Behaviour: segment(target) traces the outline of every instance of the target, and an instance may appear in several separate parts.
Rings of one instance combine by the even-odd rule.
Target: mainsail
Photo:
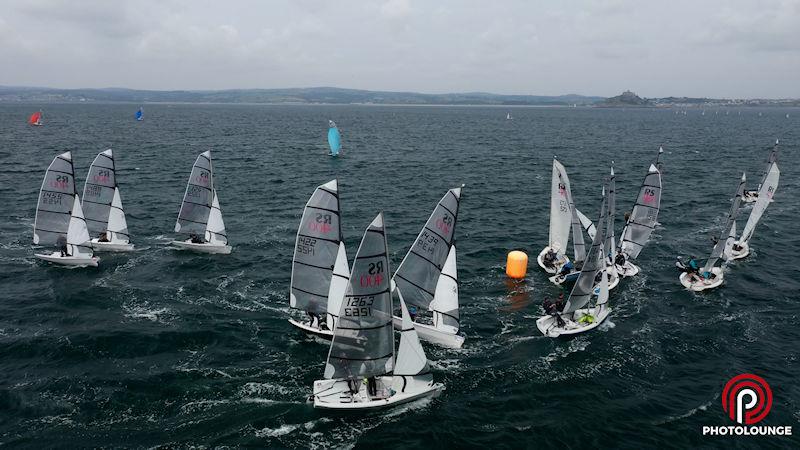
[[[66,239],[70,223],[70,219],[75,202],[76,195],[73,163],[70,152],[65,152],[55,157],[49,166],[41,186],[35,218],[33,239],[33,243],[39,245],[55,245],[59,242],[59,238]]]
[[[573,247],[574,253],[573,262],[577,268],[586,258],[586,251],[582,224],[578,216],[578,210],[575,208],[572,209],[572,227]]]
[[[454,234],[457,221],[462,188],[453,188],[448,191],[439,202],[392,278],[401,292],[407,304],[415,306],[424,310],[430,310],[429,306],[435,294],[436,286],[454,240]]]
[[[730,209],[723,232],[714,247],[708,260],[702,270],[703,273],[710,272],[711,270],[723,253],[726,241],[723,237],[729,235],[731,229],[738,214],[739,208],[744,190],[744,187],[746,180],[745,174],[743,173]]]
[[[565,253],[569,236],[571,219],[570,204],[571,192],[569,180],[564,167],[558,160],[554,158],[553,163],[551,186],[551,204],[550,215],[549,238],[548,245],[557,252]]]
[[[661,198],[661,174],[656,165],[651,164],[642,184],[636,201],[621,235],[620,250],[632,259],[636,259],[648,240],[657,222]]]
[[[341,136],[337,126],[332,120],[329,120],[328,141],[331,153],[331,155],[336,156],[338,155],[341,149]]]
[[[605,228],[608,222],[606,216],[607,210],[606,206],[605,189],[604,194],[597,223],[597,231],[594,237],[586,260],[568,298],[563,311],[566,315],[572,313],[588,304],[594,289],[596,273],[600,270],[605,270],[604,255],[604,248]]]
[[[297,235],[292,267],[290,295],[290,307],[321,315],[327,312],[330,287],[333,272],[340,252],[344,252],[340,219],[340,209],[337,180],[333,180],[317,187],[304,208]],[[345,268],[347,263],[345,254]],[[335,314],[338,316],[338,307]]]
[[[40,111],[36,111],[38,112],[35,112],[29,117],[28,124],[33,125],[39,125],[41,124],[41,120],[42,112]]]
[[[607,206],[608,209],[607,214],[606,237],[604,243],[604,257],[613,262],[614,257],[613,253],[615,249],[615,194],[615,175],[612,162],[610,177],[608,183]]]
[[[779,184],[780,171],[776,162],[772,162],[763,180],[758,193],[758,198],[754,205],[747,222],[743,230],[739,241],[740,245],[749,241],[761,217],[771,202]]]
[[[210,151],[206,151],[198,156],[192,168],[175,227],[175,233],[193,233],[201,236],[205,235],[214,199],[213,171]]]
[[[140,107],[135,114],[135,117],[137,121],[142,121],[143,119],[143,109]]]
[[[90,236],[96,237],[101,233],[109,231],[126,241],[129,239],[126,221],[122,207],[122,203],[116,179],[115,164],[112,150],[108,149],[98,154],[90,166],[83,192],[82,206]]]
[[[383,375],[391,372],[394,368],[394,343],[392,309],[392,297],[390,289],[388,254],[383,213],[379,213],[366,230],[356,254],[349,283],[339,315],[339,322],[335,329],[324,373],[325,379],[355,379]]]
[[[767,164],[766,169],[758,185],[757,190],[760,191],[768,175],[770,168],[773,164],[773,163],[777,163],[778,154],[778,150],[779,140],[776,141],[773,147],[770,151],[768,155]]]

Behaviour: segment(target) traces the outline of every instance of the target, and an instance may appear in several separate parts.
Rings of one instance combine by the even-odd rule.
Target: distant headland
[[[156,103],[244,103],[267,104],[343,104],[418,105],[539,106],[624,107],[667,107],[671,106],[688,107],[713,106],[800,106],[800,99],[722,99],[681,97],[643,98],[630,91],[626,91],[615,97],[607,97],[572,94],[553,96],[496,94],[479,92],[435,94],[408,92],[374,91],[328,87],[269,89],[193,90],[171,90],[165,91],[118,88],[84,89],[66,89],[34,87],[0,86],[0,103],[25,102],[42,103],[98,102]]]

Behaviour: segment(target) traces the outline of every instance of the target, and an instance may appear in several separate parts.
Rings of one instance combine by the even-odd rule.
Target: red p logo
[[[771,388],[763,378],[752,374],[741,374],[729,380],[724,387],[722,394],[722,402],[723,408],[731,419],[742,425],[753,425],[764,419],[771,409],[773,398]]]

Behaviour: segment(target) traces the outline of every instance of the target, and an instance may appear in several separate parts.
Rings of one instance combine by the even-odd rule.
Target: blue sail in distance
[[[141,108],[139,108],[135,115],[136,120],[138,121],[142,121],[143,119],[143,109]]]
[[[329,153],[333,156],[338,156],[341,149],[341,137],[338,129],[335,123],[331,120],[329,120],[328,142],[330,147],[331,153]]]

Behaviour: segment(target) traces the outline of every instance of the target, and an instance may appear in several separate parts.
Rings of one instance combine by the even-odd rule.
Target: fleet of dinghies
[[[459,293],[455,233],[464,185],[448,190],[441,198],[392,276],[390,266],[384,214],[378,214],[366,229],[350,267],[343,236],[339,181],[334,179],[317,187],[305,205],[296,236],[289,290],[290,324],[306,334],[330,343],[322,379],[315,381],[309,400],[316,408],[338,410],[367,410],[383,408],[439,394],[445,386],[435,382],[421,340],[456,350],[464,345],[465,337],[460,330]],[[553,158],[548,243],[537,257],[537,263],[557,286],[573,283],[565,302],[544,299],[545,314],[536,321],[537,330],[549,338],[573,335],[596,329],[610,316],[609,293],[625,277],[635,276],[643,270],[635,263],[658,223],[662,191],[660,149],[655,161],[650,164],[617,243],[615,234],[616,176],[613,164],[603,186],[597,219],[594,223],[577,208],[565,167]],[[97,154],[88,171],[81,200],[77,192],[72,154],[67,152],[57,155],[48,167],[40,190],[34,225],[33,244],[57,247],[50,253],[35,253],[36,258],[61,266],[76,267],[99,266],[95,251],[132,252],[113,151],[108,149]],[[694,256],[688,263],[678,262],[680,284],[697,293],[720,286],[724,280],[723,264],[751,255],[750,241],[759,222],[774,197],[780,177],[775,143],[757,190],[745,191],[746,175],[742,174],[721,233],[702,269]],[[210,150],[195,158],[173,231],[189,238],[170,242],[174,248],[212,254],[231,253],[219,201]],[[753,204],[746,224],[738,236],[736,223],[742,202]],[[331,120],[329,134],[332,156],[338,154],[340,143],[336,126]],[[395,332],[400,333],[399,345],[395,346]],[[570,237],[572,256],[568,256]]]

